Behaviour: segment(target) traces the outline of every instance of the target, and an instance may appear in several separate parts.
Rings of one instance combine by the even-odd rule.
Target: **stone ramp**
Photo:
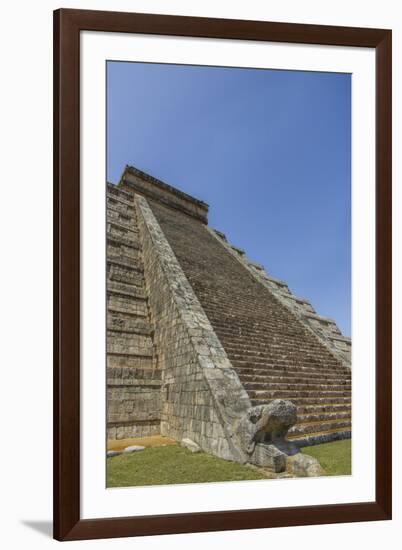
[[[160,402],[161,372],[157,369],[153,343],[153,330],[149,315],[148,302],[143,271],[142,253],[133,195],[108,184],[107,189],[107,391],[107,416],[108,438],[112,440],[133,437],[149,436],[160,432]]]
[[[310,330],[240,263],[225,248],[210,232],[204,223],[180,211],[150,200],[149,204],[165,235],[251,400],[252,405],[264,404],[279,398],[294,401],[298,410],[298,423],[289,431],[289,437],[295,441],[312,443],[351,436],[351,370],[330,352]]]

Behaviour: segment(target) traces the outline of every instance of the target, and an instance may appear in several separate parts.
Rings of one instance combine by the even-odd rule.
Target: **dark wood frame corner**
[[[256,528],[390,519],[392,502],[391,481],[391,248],[391,52],[392,36],[390,30],[325,26],[127,13],[61,9],[54,12],[54,537],[59,540],[67,540]],[[376,57],[376,500],[372,502],[250,510],[82,520],[80,516],[80,212],[80,105],[79,99],[80,47],[80,34],[82,30],[269,41],[375,48]]]

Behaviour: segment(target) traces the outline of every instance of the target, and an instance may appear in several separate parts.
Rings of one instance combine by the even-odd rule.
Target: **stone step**
[[[252,361],[256,359],[260,360],[264,359],[268,362],[273,362],[278,365],[303,364],[308,364],[320,367],[347,372],[351,370],[337,361],[334,361],[319,353],[309,352],[302,350],[298,350],[290,352],[286,347],[278,348],[276,346],[256,347],[249,346],[248,351],[237,349],[230,346],[223,345],[226,352],[233,360],[247,360]]]
[[[107,196],[107,207],[108,211],[113,210],[118,212],[121,214],[131,216],[136,220],[136,215],[134,205],[116,197]]]
[[[109,205],[109,200],[112,205],[115,202],[122,204],[134,209],[135,207],[134,201],[134,197],[130,198],[126,198],[128,197],[120,194],[107,193],[107,205]]]
[[[288,433],[289,437],[297,435],[301,435],[317,433],[330,430],[343,430],[351,427],[350,419],[342,419],[338,420],[330,420],[326,421],[310,422],[302,424],[297,424],[290,429]]]
[[[351,402],[347,403],[324,403],[320,405],[315,404],[311,405],[297,405],[297,415],[299,423],[305,423],[309,421],[317,421],[325,419],[351,418]],[[262,403],[258,402],[257,405]],[[295,402],[294,398],[292,401]]]
[[[274,360],[266,360],[250,361],[250,359],[232,359],[232,364],[237,365],[239,369],[264,369],[283,370],[284,374],[286,370],[292,370],[292,371],[300,369],[323,373],[328,372],[328,374],[336,374],[342,376],[347,375],[351,373],[351,369],[325,362],[319,362],[309,359],[305,359],[302,361],[294,359],[284,359],[279,356]]]
[[[130,296],[112,293],[109,293],[107,297],[107,306],[108,310],[116,312],[123,312],[131,315],[142,316],[148,316],[148,309],[146,300],[143,298],[134,297]]]
[[[113,306],[108,306],[108,313],[115,315],[119,315],[130,316],[135,319],[139,318],[144,319],[148,319],[148,312],[144,310],[131,311],[127,308],[121,308]]]
[[[230,321],[223,322],[219,313],[214,314],[207,308],[211,316],[215,321],[214,327],[224,336],[229,338],[231,337],[246,336],[258,338],[265,338],[267,333],[267,327],[270,327],[272,324],[269,319],[262,322],[255,323],[251,322],[248,326],[241,323],[243,316],[240,318],[233,317]],[[292,326],[287,326],[286,334],[296,337],[299,337],[305,333],[305,329],[302,325],[295,330]],[[278,333],[274,333],[274,336],[278,337]]]
[[[306,306],[311,308],[312,307],[311,302],[307,299],[303,297],[298,296],[291,293],[290,294],[285,292],[284,293],[280,292],[279,291],[279,295],[284,298],[300,305]]]
[[[310,383],[308,384],[292,383],[270,382],[272,383],[243,383],[243,386],[250,395],[254,392],[280,390],[288,390],[293,392],[308,391],[320,392],[323,391],[343,391],[341,392],[351,391],[351,386],[344,384],[330,384]]]
[[[115,412],[112,407],[114,402],[111,402],[108,407],[107,424],[108,427],[117,426],[120,428],[126,424],[134,423],[136,425],[146,424],[150,422],[160,422],[160,410],[148,411],[141,411],[135,410],[128,412],[121,410],[121,405],[118,401],[116,405],[117,410]]]
[[[133,342],[126,343],[124,342],[114,342],[111,335],[107,343],[107,353],[110,355],[130,357],[130,356],[143,357],[152,357],[153,350],[152,346],[148,348],[138,346]]]
[[[237,372],[243,384],[249,383],[268,384],[272,382],[287,383],[299,383],[303,384],[324,383],[324,382],[338,384],[350,384],[350,378],[342,377],[336,375],[332,376],[326,376],[319,374],[310,375],[297,373],[284,373],[281,371],[276,371],[276,374],[272,374],[268,372],[263,374],[253,374],[255,373],[245,374],[237,369]]]
[[[107,194],[110,195],[122,198],[128,202],[133,203],[134,203],[134,194],[120,188],[116,185],[109,183],[107,183]]]
[[[107,247],[107,253],[106,251],[108,257],[115,256],[120,257],[125,256],[123,257],[131,258],[138,262],[142,261],[141,255],[139,250],[139,246],[127,245],[121,242],[113,241],[108,240]]]
[[[123,245],[137,250],[141,250],[141,245],[139,235],[134,232],[128,232],[124,233],[123,230],[118,229],[108,224],[107,235],[107,244],[113,244],[119,246]]]
[[[251,350],[247,352],[239,352],[224,346],[226,352],[233,362],[237,361],[261,362],[275,363],[279,364],[279,360],[284,365],[293,363],[294,364],[312,364],[319,365],[318,358],[313,356],[308,356],[302,352],[292,356],[279,353],[255,350]],[[339,365],[334,365],[328,364],[328,368],[338,369],[345,372],[345,369]]]
[[[136,297],[141,298],[146,298],[145,290],[143,286],[139,286],[122,283],[116,281],[112,281],[108,280],[107,283],[107,292]]]
[[[341,335],[332,334],[328,334],[328,338],[329,338],[334,341],[346,344],[346,345],[351,346],[351,338],[349,337],[344,336],[340,334]]]
[[[251,362],[247,361],[231,360],[233,368],[238,372],[240,377],[243,374],[274,375],[281,374],[285,376],[291,376],[295,375],[304,376],[313,376],[314,374],[328,376],[328,378],[344,377],[347,379],[351,375],[337,370],[328,368],[326,369],[309,364],[289,364],[279,365],[272,362],[260,361]]]
[[[351,438],[351,427],[344,429],[335,429],[318,432],[311,434],[303,434],[305,435],[294,434],[287,437],[298,447],[305,447],[310,445],[314,445],[327,442]]]
[[[266,329],[263,333],[257,335],[251,336],[245,334],[228,336],[221,333],[219,329],[215,329],[220,340],[225,347],[234,347],[240,349],[247,349],[247,347],[261,347],[263,348],[267,346],[279,349],[283,349],[285,343],[288,352],[292,353],[297,352],[301,350],[312,353],[315,355],[322,355],[328,358],[335,363],[339,363],[339,360],[331,354],[328,355],[327,348],[323,349],[318,342],[306,342],[304,334],[294,336],[287,334],[284,328],[278,327],[275,328],[271,326]],[[272,334],[277,330],[282,330],[283,334],[282,338],[279,340]]]
[[[268,332],[261,336],[256,337],[244,335],[240,336],[239,335],[228,337],[222,334],[217,330],[216,332],[222,344],[227,347],[233,347],[239,349],[245,349],[263,347],[261,348],[270,347],[276,347],[280,348],[285,343],[289,344],[288,350],[298,350],[306,348],[303,337],[293,338],[288,335],[284,335],[284,338],[280,342]],[[319,352],[323,350],[318,346],[308,346],[308,350],[315,350]],[[333,357],[330,358],[335,364],[338,361]]]
[[[107,264],[110,265],[115,265],[121,267],[123,267],[130,271],[134,271],[138,272],[143,273],[143,267],[139,265],[139,264],[129,260],[125,259],[121,259],[118,257],[107,257]]]
[[[340,390],[336,391],[328,390],[311,390],[285,389],[279,390],[249,390],[248,393],[250,398],[267,399],[288,399],[292,401],[298,398],[310,398],[335,399],[350,396],[351,394],[350,390]]]
[[[138,334],[152,335],[153,331],[148,317],[141,317],[129,315],[123,315],[120,311],[119,313],[113,312],[109,310],[107,316],[107,329],[110,331],[122,332]]]
[[[223,323],[220,321],[207,309],[207,314],[221,338],[231,340],[239,337],[246,337],[254,339],[256,341],[265,339],[269,336],[277,334],[277,330],[275,330],[275,324],[281,327],[284,336],[293,339],[297,342],[303,342],[307,328],[304,327],[296,332],[290,331],[288,325],[273,317],[263,325],[259,325],[259,328],[251,328],[249,319],[245,319],[241,316],[241,323],[235,320],[227,320]],[[314,336],[315,340],[311,341],[311,345],[317,348],[320,348],[320,343]],[[245,329],[248,323],[249,328]],[[336,337],[336,332],[332,333]]]
[[[319,404],[315,403],[314,404],[298,405],[297,407],[298,415],[311,414],[317,414],[335,412],[343,412],[351,414],[351,401],[348,403],[323,403]]]
[[[136,255],[132,254],[133,253],[127,254],[122,254],[124,253],[119,254],[118,251],[114,251],[114,252],[107,255],[108,262],[113,262],[114,260],[116,265],[120,265],[131,266],[138,271],[141,271],[141,268],[139,266],[139,260],[138,251],[136,251]]]
[[[316,321],[319,321],[320,324],[329,325],[330,325],[332,330],[336,333],[339,334],[340,332],[334,320],[330,318],[322,316],[314,312],[305,311],[303,314],[305,317]]]
[[[213,295],[208,288],[208,292],[199,293],[201,300],[206,296],[209,300],[205,307],[208,316],[216,321],[217,328],[228,331],[233,331],[240,333],[247,334],[247,331],[254,331],[262,333],[268,328],[272,326],[272,320],[276,320],[282,325],[286,326],[286,333],[296,335],[306,333],[306,327],[300,323],[296,325],[294,316],[285,306],[281,304],[274,298],[269,290],[265,291],[270,295],[263,297],[268,299],[257,302],[254,296],[246,296],[226,297],[226,303],[232,308],[224,311],[219,310],[220,299],[225,296],[224,294],[225,290],[219,291],[214,289]],[[254,305],[254,310],[247,309],[250,305]],[[243,324],[242,321],[248,321],[248,324]],[[269,308],[269,315],[267,315],[267,308]],[[264,286],[261,293],[264,294]],[[257,286],[261,288],[259,284]]]
[[[305,413],[297,415],[298,419],[298,423],[302,424],[310,422],[317,422],[325,420],[330,420],[347,419],[351,422],[351,414],[350,410],[339,410],[341,411],[336,411],[317,413]]]
[[[116,342],[111,336],[107,344],[107,352],[114,355],[126,356],[147,357],[152,357],[153,353],[153,349],[152,344],[149,348],[143,347],[139,344],[132,340],[138,336],[135,337],[126,342],[120,341]]]
[[[112,197],[108,196],[107,199],[107,215],[111,212],[116,212],[123,216],[129,216],[135,223],[137,220],[137,216],[134,204],[131,204],[126,201],[120,199],[116,197]]]
[[[132,287],[132,289],[128,290],[122,288],[118,288],[113,286],[114,281],[108,281],[107,288],[107,293],[108,297],[113,297],[113,296],[126,298],[128,302],[135,301],[133,300],[138,300],[142,301],[146,300],[146,294],[144,288],[138,287],[134,285],[126,285]]]
[[[272,352],[273,351],[278,351],[282,353],[286,350],[286,354],[290,356],[299,354],[301,353],[315,357],[320,356],[326,356],[321,347],[306,346],[305,342],[301,341],[298,342],[290,337],[284,336],[281,342],[279,342],[268,334],[263,341],[254,341],[248,338],[246,342],[241,342],[237,339],[229,340],[225,338],[220,338],[222,345],[234,352],[241,353],[246,353],[250,351],[257,350]],[[334,364],[340,364],[335,357],[331,357],[331,362]]]
[[[131,227],[136,226],[136,219],[134,215],[124,214],[118,210],[111,208],[107,208],[107,221],[116,222],[125,227]]]
[[[108,269],[107,276],[109,281],[112,281],[136,286],[143,287],[145,283],[144,280],[144,275],[142,271],[124,265],[120,265],[112,261],[107,265]]]
[[[279,397],[270,397],[270,398],[259,396],[249,398],[253,406],[255,406],[268,403],[273,400],[279,398],[285,400],[289,400],[293,402],[296,406],[300,406],[311,405],[315,406],[340,405],[349,405],[351,402],[351,395],[347,396],[339,397],[332,396],[314,397],[309,397],[290,395],[282,392],[286,394]]]
[[[277,364],[280,362],[273,362],[256,361],[251,363],[249,360],[237,360],[231,359],[232,365],[238,373],[247,374],[253,374],[260,375],[272,373],[285,375],[290,374],[309,375],[322,375],[330,377],[351,376],[350,370],[325,368],[324,367],[313,364],[304,363],[303,365],[297,364],[291,364],[283,362],[283,364]]]
[[[159,391],[163,383],[159,380],[145,379],[146,380],[138,379],[125,379],[123,380],[119,378],[108,378],[107,383],[108,389],[120,389],[135,388],[139,392],[143,392],[152,390],[155,391]]]
[[[118,335],[130,335],[131,338],[137,335],[142,336],[146,336],[153,337],[154,331],[148,326],[147,328],[139,327],[135,327],[131,329],[127,326],[121,327],[108,322],[107,325],[107,329],[109,333],[115,333]]]
[[[137,349],[152,350],[153,344],[152,339],[150,335],[142,334],[134,334],[131,332],[126,333],[122,332],[107,331],[107,337],[108,343],[115,348],[116,351],[119,346],[126,348],[127,347],[134,347]],[[123,349],[120,353],[126,353],[131,354]],[[138,353],[141,355],[143,353]]]
[[[240,342],[240,337],[227,338],[216,331],[218,337],[224,347],[232,348],[236,350],[260,349],[283,349],[284,344],[286,344],[286,352],[290,354],[308,350],[310,354],[314,353],[314,355],[322,355],[322,348],[314,346],[306,346],[306,344],[301,337],[301,340],[292,339],[288,336],[284,336],[283,340],[279,342],[268,333],[264,338],[255,338],[244,336]],[[340,364],[335,357],[331,356],[330,359],[333,364]]]
[[[161,381],[162,377],[162,371],[159,369],[153,369],[129,367],[116,367],[112,368],[107,368],[107,378],[116,379],[128,380],[132,379],[137,380],[152,380]]]
[[[218,334],[219,338],[223,346],[237,350],[260,349],[282,349],[285,343],[288,353],[306,351],[316,354],[322,354],[322,348],[319,346],[307,346],[303,338],[297,339],[290,336],[284,335],[282,340],[280,341],[268,333],[263,337],[256,338],[250,337],[246,337],[246,341],[241,340],[239,336],[234,336],[229,338]],[[334,356],[331,360],[335,363],[339,363]]]
[[[212,309],[209,304],[205,306],[205,310],[209,318],[218,331],[226,331],[231,330],[233,335],[239,334],[244,335],[252,332],[257,336],[261,336],[270,332],[278,325],[284,329],[284,334],[301,337],[309,330],[302,325],[298,326],[295,331],[289,319],[284,319],[278,312],[272,311],[272,314],[264,319],[261,317],[265,309],[266,312],[266,306],[261,306],[261,309],[251,301],[241,304],[239,301],[228,304],[234,313],[232,316],[222,316],[218,309]],[[256,315],[244,314],[244,310],[252,306],[256,307],[254,311]],[[259,323],[254,323],[257,316],[261,319]],[[278,332],[274,330],[273,334],[277,336]],[[317,345],[316,339],[311,343]]]
[[[112,376],[107,378],[107,384],[109,388],[124,387],[135,387],[141,390],[157,389],[161,388],[162,384],[162,380],[146,379],[125,378],[115,377],[114,378]],[[117,369],[107,369],[110,370],[119,370]]]
[[[152,369],[154,366],[153,361],[151,356],[130,355],[120,354],[116,354],[109,352],[107,355],[107,368],[131,368]]]
[[[241,324],[236,328],[228,329],[230,321],[221,326],[214,322],[214,317],[208,316],[214,327],[221,341],[225,341],[228,344],[246,345],[250,342],[263,345],[267,341],[280,345],[285,341],[297,346],[306,345],[306,329],[293,333],[281,322],[279,326],[284,329],[280,339],[277,335],[278,325],[276,319],[271,319],[267,325],[262,329],[251,329],[245,330],[244,325],[248,320],[241,318]],[[308,347],[317,350],[321,350],[325,353],[317,338],[312,335],[314,340],[310,342]],[[335,357],[331,356],[332,360]]]
[[[112,230],[114,229],[118,230],[121,234],[125,235],[134,239],[139,237],[139,231],[137,225],[129,225],[122,224],[114,220],[108,220],[107,225],[108,226],[107,231],[108,234],[113,234]]]

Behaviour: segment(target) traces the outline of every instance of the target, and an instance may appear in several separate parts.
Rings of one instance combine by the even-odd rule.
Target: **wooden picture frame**
[[[285,23],[78,10],[61,9],[54,12],[54,537],[59,540],[69,540],[258,528],[391,519],[392,502],[391,481],[391,229],[391,30],[339,27]],[[376,57],[376,351],[376,497],[373,502],[247,510],[231,510],[215,512],[91,519],[80,519],[80,31],[93,31],[280,42],[374,48]]]

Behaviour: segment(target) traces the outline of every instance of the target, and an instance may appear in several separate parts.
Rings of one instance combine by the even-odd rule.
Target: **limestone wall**
[[[118,368],[108,369],[107,374],[108,430],[108,439],[118,439],[155,435],[160,433],[160,382],[155,374],[150,370],[122,367]]]
[[[144,271],[152,323],[155,328],[154,342],[157,352],[158,369],[162,369],[162,392],[161,433],[177,439],[190,438],[199,444],[203,450],[224,458],[239,461],[246,461],[236,431],[241,418],[251,406],[250,400],[230,362],[212,327],[159,226],[145,198],[137,195],[136,200],[138,222],[142,243]]]
[[[108,184],[107,191],[107,357],[107,435],[109,439],[149,436],[160,432],[161,384],[161,372],[157,369],[152,338],[153,329],[150,323],[144,281],[141,250],[135,212],[134,196]]]

